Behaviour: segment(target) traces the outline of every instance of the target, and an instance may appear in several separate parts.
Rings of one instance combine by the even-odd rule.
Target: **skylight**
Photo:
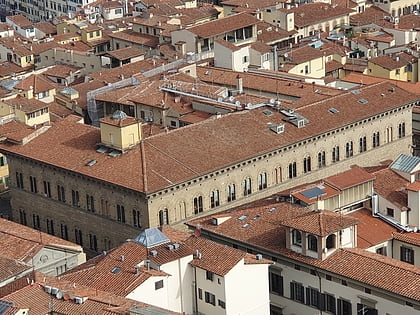
[[[240,221],[241,221],[245,220],[248,216],[249,215],[243,215],[237,219]]]
[[[121,269],[121,268],[117,266],[115,267],[110,271],[114,274],[117,274]]]

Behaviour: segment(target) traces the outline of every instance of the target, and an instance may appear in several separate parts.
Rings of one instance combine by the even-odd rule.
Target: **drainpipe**
[[[198,304],[197,289],[198,291],[197,284],[196,267],[192,267],[194,268],[194,277],[193,286],[194,294],[194,303],[193,308],[194,308],[193,312],[194,314],[198,313]]]

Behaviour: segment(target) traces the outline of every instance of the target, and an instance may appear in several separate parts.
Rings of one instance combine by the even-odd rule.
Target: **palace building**
[[[23,137],[16,129],[0,126],[3,141],[0,145],[0,152],[6,156],[9,164],[13,215],[14,220],[57,235],[82,245],[90,255],[109,249],[134,236],[146,228],[169,224],[178,224],[192,218],[224,210],[266,197],[283,190],[339,173],[355,165],[364,166],[395,159],[400,153],[410,154],[412,149],[412,108],[417,102],[417,97],[387,82],[383,82],[338,94],[325,99],[303,104],[296,104],[295,109],[278,101],[250,106],[222,116],[218,115],[204,121],[174,130],[162,130],[151,135],[150,127],[140,119],[129,117],[119,110],[100,121],[100,128],[80,124],[73,116]]]

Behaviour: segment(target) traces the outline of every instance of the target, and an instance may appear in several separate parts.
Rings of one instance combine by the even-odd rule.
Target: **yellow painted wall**
[[[136,123],[128,126],[122,127],[114,126],[103,123],[100,124],[101,134],[101,142],[108,146],[113,147],[117,149],[123,150],[127,149],[136,144],[140,142],[142,134],[141,133],[141,123]]]
[[[288,71],[288,73],[299,75],[302,75],[315,78],[323,78],[325,75],[325,57],[320,57],[297,65]],[[309,71],[308,73],[306,70],[307,68]]]

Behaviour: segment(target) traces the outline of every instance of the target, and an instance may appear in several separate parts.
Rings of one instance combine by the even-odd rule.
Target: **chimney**
[[[240,76],[239,74],[237,77],[237,88],[238,94],[242,94],[243,92],[243,80]]]

